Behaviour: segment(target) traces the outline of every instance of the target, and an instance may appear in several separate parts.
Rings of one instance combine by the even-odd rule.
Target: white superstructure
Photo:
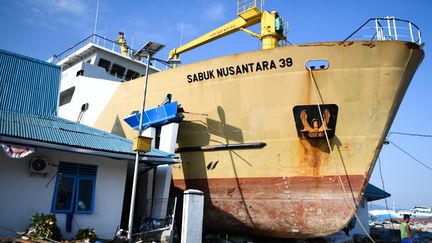
[[[121,54],[119,43],[107,39],[96,35],[92,35],[68,49],[62,53],[54,56],[48,61],[53,62],[62,67],[61,87],[59,107],[59,116],[72,121],[78,121],[83,124],[93,126],[95,122],[119,86],[121,82],[125,82],[146,75],[146,63],[132,57],[135,51],[130,49],[126,55]],[[161,71],[154,65],[149,67],[149,74]],[[85,112],[88,110],[92,112]]]

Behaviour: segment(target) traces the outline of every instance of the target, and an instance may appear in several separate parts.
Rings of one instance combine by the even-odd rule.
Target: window
[[[93,213],[94,209],[94,203],[95,185],[97,170],[97,166],[91,165],[72,163],[60,162],[55,186],[51,212],[54,213],[64,213],[87,214]]]
[[[103,68],[108,72],[110,68],[111,62],[107,60],[100,58],[99,61],[98,66],[102,67]]]
[[[81,70],[77,71],[76,77],[77,76],[78,77],[79,76],[83,76],[84,74],[84,70]]]
[[[62,91],[60,94],[60,97],[59,106],[62,106],[66,104],[70,103],[75,90],[75,86],[72,87],[67,89],[67,90]]]
[[[112,66],[110,73],[110,74],[115,76],[119,78],[123,78],[123,76],[125,72],[125,68],[121,66],[114,63]]]
[[[140,74],[139,73],[129,69],[126,74],[125,79],[127,81],[141,77],[140,76]]]

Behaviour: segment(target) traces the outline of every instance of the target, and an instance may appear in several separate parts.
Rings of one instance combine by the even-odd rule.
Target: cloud
[[[49,0],[54,3],[53,6],[59,10],[62,11],[67,12],[78,15],[85,14],[86,14],[87,10],[86,12],[87,7],[85,3],[83,1],[79,0]]]
[[[61,14],[68,13],[74,15],[83,15],[87,14],[87,11],[88,7],[85,2],[86,1],[80,0],[28,0],[28,3],[32,5],[41,9],[43,9],[47,12],[51,14]]]
[[[209,20],[213,22],[216,22],[225,19],[225,6],[220,3],[211,3],[210,6],[206,7],[206,9],[203,13],[202,17]]]
[[[28,23],[51,30],[55,30],[61,26],[67,26],[81,29],[88,28],[89,24],[92,20],[93,16],[90,12],[89,7],[84,0],[26,0],[17,6],[24,10],[23,11],[22,19]]]
[[[53,31],[55,31],[55,28],[46,21],[46,17],[44,13],[40,9],[36,8],[31,8],[28,15],[24,16],[23,15],[23,20],[28,23],[32,25],[38,26]]]

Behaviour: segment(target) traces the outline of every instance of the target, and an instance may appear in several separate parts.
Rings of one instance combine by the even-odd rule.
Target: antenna
[[[179,46],[183,45],[182,44],[183,35],[184,23],[181,23],[181,27],[180,40]]]
[[[96,12],[95,19],[94,29],[93,33],[94,35],[96,34],[97,24],[98,17],[99,7],[99,0],[97,0]]]

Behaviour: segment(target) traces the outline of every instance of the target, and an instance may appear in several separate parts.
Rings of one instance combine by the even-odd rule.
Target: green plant
[[[38,239],[42,239],[47,238],[55,240],[60,240],[61,238],[61,233],[59,228],[57,225],[57,220],[55,215],[53,214],[40,214],[36,213],[36,214],[32,216],[32,223],[27,227],[27,231],[29,235]]]
[[[75,237],[78,240],[85,240],[89,242],[95,242],[96,238],[97,238],[96,234],[96,230],[93,228],[87,227],[89,228],[83,229],[79,229]]]

